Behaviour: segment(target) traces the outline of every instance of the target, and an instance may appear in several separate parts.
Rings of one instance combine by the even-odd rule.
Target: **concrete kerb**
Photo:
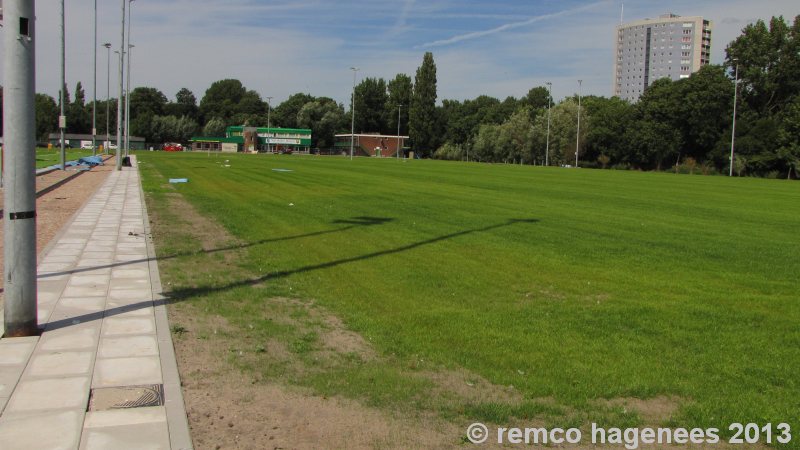
[[[161,363],[164,391],[164,397],[171,448],[183,450],[193,448],[185,406],[182,394],[177,362],[166,310],[166,298],[163,294],[155,251],[142,183],[140,181],[139,186],[142,202],[142,212],[144,221],[145,239],[146,244],[156,324],[156,331]],[[137,158],[131,157],[135,170],[139,171]]]

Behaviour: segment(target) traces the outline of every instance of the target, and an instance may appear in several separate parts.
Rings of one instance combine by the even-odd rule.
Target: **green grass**
[[[53,149],[41,148],[36,148],[36,168],[38,169],[60,164],[60,149],[54,147]],[[92,155],[92,150],[80,149],[65,149],[65,153],[66,161],[78,160],[79,158]]]
[[[281,339],[308,369],[299,371],[290,364],[259,364],[257,355],[241,366],[325,394],[353,397],[374,405],[433,411],[444,417],[502,421],[536,416],[558,426],[595,420],[620,426],[642,422],[628,411],[598,407],[597,399],[668,396],[679,399],[681,409],[663,421],[676,426],[727,428],[730,422],[789,423],[800,431],[800,308],[797,283],[800,272],[800,183],[784,181],[460,163],[321,157],[139,153],[150,208],[169,218],[167,193],[179,192],[203,214],[216,219],[245,246],[237,251],[232,271],[218,252],[202,253],[183,226],[158,225],[166,235],[157,242],[159,257],[181,254],[165,272],[174,297],[226,318],[256,340]],[[344,357],[326,364],[312,357],[319,340],[311,319],[300,317],[292,324],[270,320],[288,312],[269,300],[276,297],[307,299],[337,315],[375,347],[381,357],[375,361]],[[492,402],[439,402],[429,395],[433,387],[420,374],[425,370],[463,369],[520,393],[525,402],[515,405]],[[200,261],[220,267],[202,279],[191,275]],[[189,177],[188,184],[167,185],[166,178]],[[266,356],[262,346],[247,351]]]

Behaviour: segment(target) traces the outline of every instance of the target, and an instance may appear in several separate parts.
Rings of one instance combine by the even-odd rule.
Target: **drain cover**
[[[164,405],[163,384],[156,384],[154,385],[144,385],[102,388],[92,389],[90,395],[88,411],[101,411],[113,409],[120,409],[159,406]]]

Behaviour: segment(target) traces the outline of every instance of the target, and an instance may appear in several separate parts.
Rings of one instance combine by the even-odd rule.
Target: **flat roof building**
[[[292,152],[309,153],[312,139],[312,130],[308,129],[271,128],[262,127],[232,126],[226,128],[225,137],[212,137],[202,136],[192,137],[190,141],[192,150],[198,151],[249,152],[268,152],[273,153]]]
[[[676,80],[687,78],[703,66],[710,63],[710,52],[712,23],[699,16],[682,17],[671,13],[662,15],[657,19],[646,19],[617,25],[615,37],[614,95],[635,103],[642,94],[652,83],[661,78]]]

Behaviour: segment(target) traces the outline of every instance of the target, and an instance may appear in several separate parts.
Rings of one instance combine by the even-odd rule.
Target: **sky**
[[[685,16],[699,15],[713,21],[712,63],[722,63],[726,46],[749,23],[781,14],[790,21],[800,13],[796,0],[643,0],[623,2],[616,0],[176,0],[136,0],[131,3],[131,87],[144,86],[159,88],[171,101],[179,89],[186,87],[200,100],[213,81],[234,77],[276,106],[296,92],[331,97],[347,106],[353,83],[353,66],[358,67],[358,80],[368,77],[390,79],[403,72],[413,78],[425,52],[432,51],[437,68],[439,99],[464,100],[487,94],[501,99],[524,96],[531,88],[552,82],[553,96],[557,101],[578,92],[578,79],[583,79],[581,93],[610,96],[612,92],[614,30],[624,9],[624,21],[633,21],[670,12]],[[93,99],[93,2],[89,0],[66,0],[66,77],[70,94],[81,80],[88,100]],[[40,0],[36,4],[36,90],[57,97],[60,74],[60,1]],[[118,86],[116,54],[121,41],[122,0],[98,0],[97,99],[106,98],[109,59],[111,63],[111,97],[115,97]],[[110,57],[102,45],[107,41],[113,45]]]

